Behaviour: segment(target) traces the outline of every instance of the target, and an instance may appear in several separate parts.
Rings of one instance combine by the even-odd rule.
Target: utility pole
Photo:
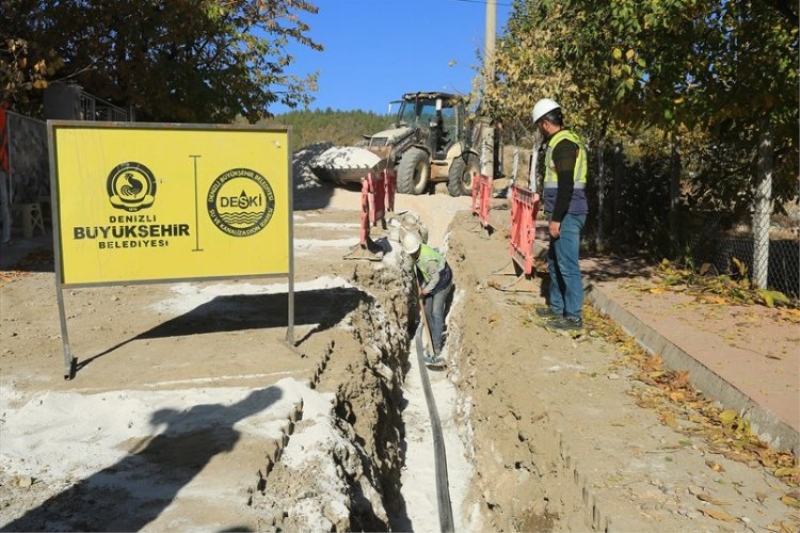
[[[495,67],[494,63],[495,57],[496,17],[496,0],[486,0],[486,26],[485,30],[484,71],[484,88],[493,82],[495,74]],[[481,148],[481,161],[482,167],[481,172],[488,177],[494,178],[494,169],[495,163],[494,159],[495,131],[490,117],[482,117],[482,127],[486,127],[486,134],[482,136],[483,140]]]

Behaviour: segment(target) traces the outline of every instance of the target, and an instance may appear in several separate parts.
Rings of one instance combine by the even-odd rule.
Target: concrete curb
[[[750,422],[751,426],[758,436],[774,448],[780,450],[792,450],[796,457],[800,452],[800,433],[780,419],[773,413],[755,402],[733,385],[701,363],[615,302],[599,288],[590,284],[585,289],[587,300],[602,312],[606,314],[627,333],[635,338],[640,345],[649,352],[659,354],[671,369],[680,371],[684,370],[689,371],[689,382],[708,397],[717,401],[726,408],[734,409]]]

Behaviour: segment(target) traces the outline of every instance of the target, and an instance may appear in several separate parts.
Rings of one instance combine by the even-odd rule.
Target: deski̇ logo
[[[210,217],[215,226],[225,233],[235,237],[246,237],[258,233],[268,225],[274,213],[275,207],[275,197],[273,189],[266,178],[254,170],[243,168],[236,168],[225,172],[215,179],[208,191],[207,198],[207,209]]]

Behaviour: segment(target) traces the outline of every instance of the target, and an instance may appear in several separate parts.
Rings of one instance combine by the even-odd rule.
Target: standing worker
[[[432,366],[439,366],[445,364],[441,353],[443,346],[443,333],[445,317],[445,309],[448,297],[453,285],[452,271],[443,255],[433,248],[422,242],[416,234],[409,232],[403,237],[402,244],[403,250],[415,261],[415,272],[418,281],[420,299],[424,301],[424,310],[430,330],[434,351],[433,355],[425,354],[425,364]]]
[[[581,231],[585,223],[588,211],[588,204],[585,192],[587,173],[587,157],[585,148],[577,135],[563,125],[563,117],[560,105],[551,99],[546,98],[538,101],[533,108],[532,117],[534,123],[543,136],[546,144],[543,196],[545,214],[547,218],[549,237],[548,266],[550,282],[549,305],[535,310],[538,316],[548,319],[546,326],[552,329],[569,332],[582,330],[582,308],[584,296],[579,260]]]

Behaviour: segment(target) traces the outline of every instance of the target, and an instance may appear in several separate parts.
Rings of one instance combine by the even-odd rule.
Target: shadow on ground
[[[219,296],[187,313],[180,315],[145,332],[118,344],[101,353],[76,363],[75,370],[79,371],[95,361],[136,340],[180,337],[222,332],[288,327],[289,310],[288,293]],[[356,288],[348,287],[334,288],[296,292],[294,299],[294,325],[311,325],[315,326],[304,337],[296,342],[294,346],[299,346],[312,335],[331,328],[343,320],[345,316],[371,297]]]
[[[13,270],[27,272],[54,272],[53,238],[49,227],[47,232],[43,235],[37,235],[27,238],[21,235],[12,235],[10,242],[0,243],[0,271],[8,272]]]
[[[118,462],[80,481],[3,527],[1,531],[139,531],[163,512],[178,494],[216,455],[231,451],[242,436],[233,426],[238,422],[267,409],[282,397],[282,391],[275,386],[251,392],[246,398],[230,406],[215,404],[197,405],[187,410],[161,409],[151,415],[151,425],[155,434],[163,427],[159,434],[146,437]],[[258,482],[254,474],[253,485]]]

